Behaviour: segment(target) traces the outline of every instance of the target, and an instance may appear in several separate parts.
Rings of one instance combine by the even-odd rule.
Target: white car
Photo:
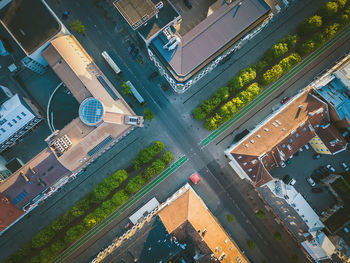
[[[309,150],[309,147],[306,143],[305,146],[304,146],[306,150]]]
[[[348,166],[345,162],[341,162],[340,165],[344,170],[345,171],[347,171],[345,172],[349,171],[349,167]]]
[[[293,177],[289,183],[289,185],[293,185],[291,186],[295,185],[296,181]]]
[[[335,168],[333,167],[329,164],[325,166],[327,167],[326,168],[330,170],[331,172],[335,172]]]
[[[283,168],[287,167],[286,166],[285,162],[281,161],[283,162],[280,162],[280,166]]]
[[[309,178],[306,178],[307,182],[313,187],[317,184],[315,182],[311,177],[307,177]]]

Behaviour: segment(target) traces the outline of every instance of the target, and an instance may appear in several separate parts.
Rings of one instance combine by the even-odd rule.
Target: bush
[[[322,24],[322,17],[317,15],[315,15],[311,17],[304,20],[298,28],[298,34],[302,36],[307,36],[308,34],[316,32],[317,30],[321,28]]]
[[[256,248],[256,244],[251,240],[247,240],[248,247],[253,250]]]
[[[139,170],[142,166],[150,161],[159,153],[164,150],[165,147],[163,143],[159,141],[156,141],[153,145],[148,147],[141,150],[133,161],[134,167],[135,170]]]
[[[128,94],[132,94],[131,88],[129,84],[125,83],[127,82],[125,80],[122,84],[122,93],[126,95]]]
[[[262,219],[266,218],[265,217],[265,213],[263,211],[259,210],[256,212],[256,214],[257,218]]]

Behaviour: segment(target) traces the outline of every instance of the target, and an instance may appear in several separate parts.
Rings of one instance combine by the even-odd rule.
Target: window
[[[303,127],[303,131],[306,132],[307,131],[306,127]]]
[[[23,119],[18,115],[17,114],[17,119],[19,120]]]
[[[5,132],[5,129],[1,128],[0,130],[3,132]]]
[[[292,138],[289,138],[288,142],[289,141],[291,144],[293,142]]]
[[[286,145],[284,144],[282,144],[282,148],[286,148]]]
[[[15,123],[17,123],[17,121],[15,119],[11,120]]]
[[[25,117],[27,115],[23,112],[20,113]]]
[[[299,136],[298,132],[297,134],[296,132],[295,137],[298,138]]]
[[[8,125],[10,127],[14,126],[9,122]]]

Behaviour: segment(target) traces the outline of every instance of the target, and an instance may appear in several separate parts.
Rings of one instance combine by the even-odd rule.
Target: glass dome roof
[[[97,125],[102,119],[104,112],[103,104],[97,99],[93,98],[86,98],[81,104],[79,108],[79,114],[81,121],[87,125],[92,126]]]

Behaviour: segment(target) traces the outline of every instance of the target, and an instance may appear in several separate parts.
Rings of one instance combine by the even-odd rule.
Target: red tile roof
[[[0,232],[2,231],[6,228],[13,222],[17,219],[22,215],[24,214],[24,211],[23,211],[19,209],[8,200],[6,196],[0,193]]]

